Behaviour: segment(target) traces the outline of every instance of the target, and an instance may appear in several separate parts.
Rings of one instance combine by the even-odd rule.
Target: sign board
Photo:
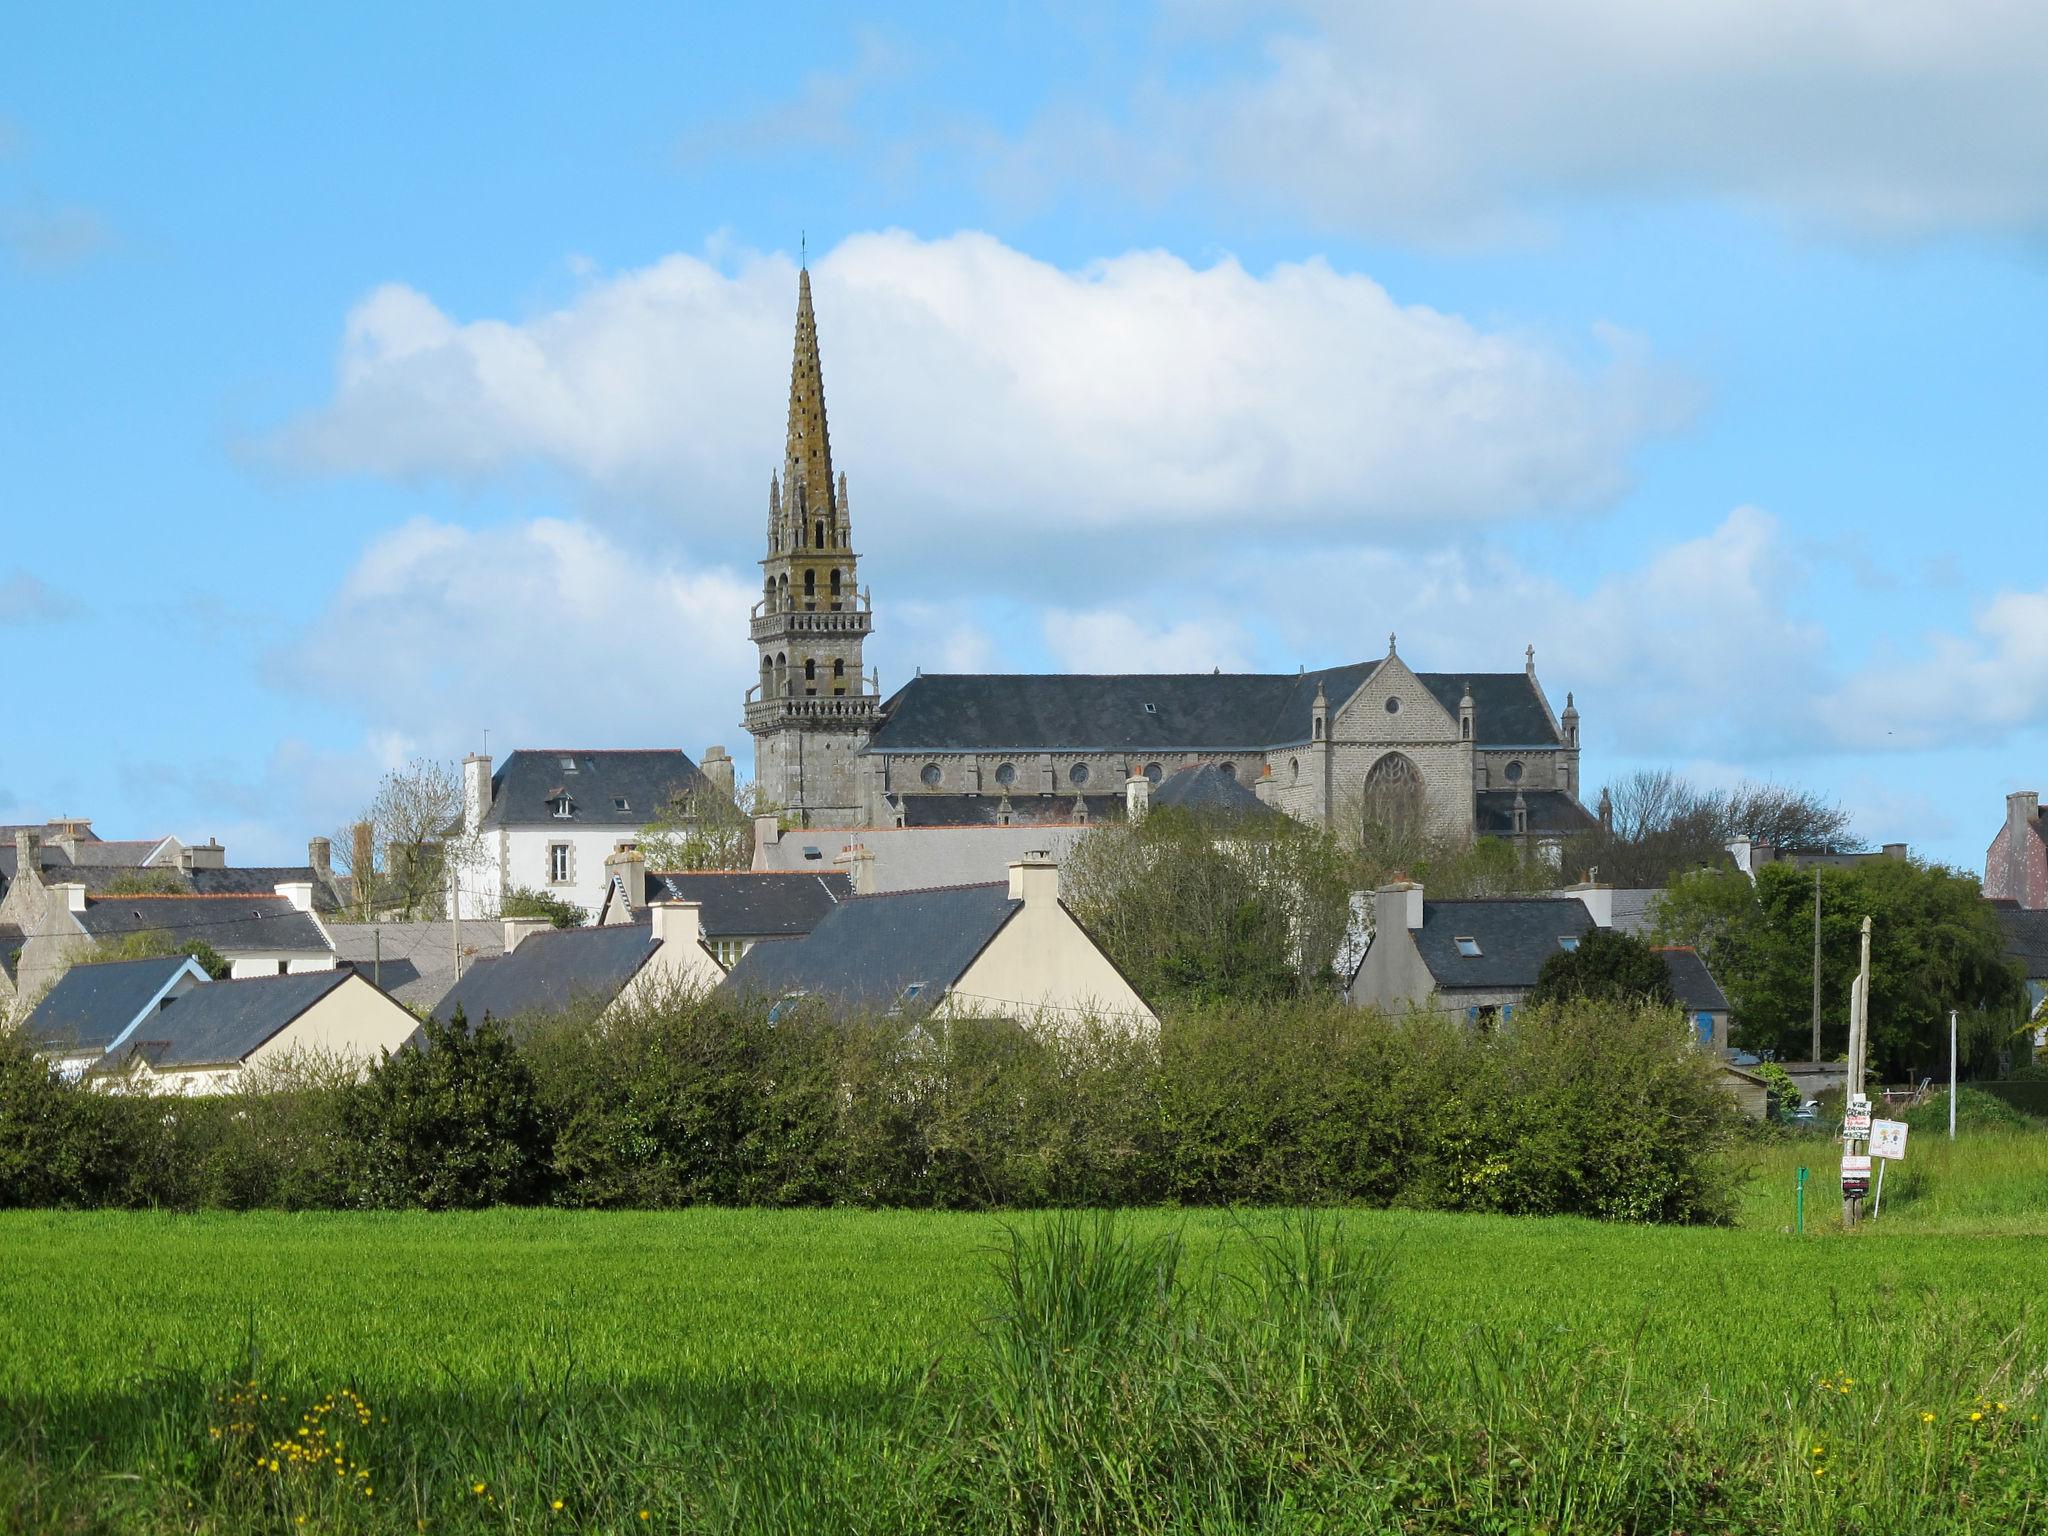
[[[1905,1122],[1888,1120],[1873,1120],[1870,1130],[1870,1152],[1872,1157],[1885,1160],[1904,1160],[1908,1127]]]
[[[1858,1110],[1852,1108],[1845,1114],[1844,1127],[1844,1135],[1851,1137],[1864,1137],[1870,1134],[1873,1121],[1869,1108]]]
[[[1845,1196],[1867,1194],[1870,1186],[1872,1159],[1866,1155],[1844,1155],[1841,1165],[1841,1182]]]

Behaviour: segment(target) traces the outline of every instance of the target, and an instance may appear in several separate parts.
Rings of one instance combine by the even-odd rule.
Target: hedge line
[[[804,1012],[778,1020],[720,1000],[677,999],[603,1021],[577,1016],[461,1031],[431,1027],[425,1046],[390,1057],[358,1084],[305,1068],[262,1090],[180,1101],[100,1092],[61,1082],[17,1040],[0,1049],[0,1206],[345,1209],[536,1203],[595,1208],[854,1205],[954,1209],[1140,1204],[1339,1203],[1682,1222],[1725,1220],[1732,1197],[1721,1147],[1734,1131],[1735,1111],[1673,1011],[1588,1003],[1518,1011],[1511,1029],[1484,1035],[1432,1018],[1389,1018],[1319,1000],[1261,1009],[1197,1011],[1168,1019],[1155,1038],[997,1021],[838,1020]]]

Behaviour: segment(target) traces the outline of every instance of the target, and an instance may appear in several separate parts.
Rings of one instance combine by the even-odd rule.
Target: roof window
[[[560,758],[560,766],[564,771],[573,773],[579,771],[574,757],[565,755]]]
[[[1578,950],[1580,941],[1577,935],[1564,935],[1559,937],[1558,942],[1559,948],[1566,953],[1574,953]]]
[[[555,799],[552,803],[552,814],[557,819],[568,819],[572,815],[573,804],[569,796],[563,794]]]
[[[812,845],[805,845],[802,851],[802,856],[807,860],[822,860],[822,852],[819,847]]]
[[[630,806],[626,797],[614,797],[614,803],[615,809],[622,812],[630,810]]]
[[[1481,956],[1482,951],[1478,940],[1472,936],[1457,936],[1454,940],[1458,952],[1462,957],[1476,958]]]
[[[1156,703],[1150,702],[1146,702],[1143,706],[1144,712],[1150,715],[1155,715],[1158,713]]]

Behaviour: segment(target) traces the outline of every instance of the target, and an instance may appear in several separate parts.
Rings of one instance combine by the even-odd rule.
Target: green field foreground
[[[1831,1144],[1818,1139],[1763,1148],[1738,1229],[1686,1230],[1448,1215],[1348,1212],[1306,1230],[1277,1213],[1140,1212],[1105,1230],[1085,1220],[838,1211],[633,1214],[503,1211],[469,1215],[0,1214],[0,1504],[12,1529],[91,1530],[1370,1530],[2044,1530],[2048,1477],[2041,1382],[2048,1355],[2031,1326],[2048,1270],[2048,1137],[1914,1144],[1910,1178],[1889,1181],[1886,1218],[1852,1235],[1836,1230]],[[1809,1236],[1791,1236],[1791,1168],[1813,1168]],[[340,1441],[339,1463],[274,1448]]]

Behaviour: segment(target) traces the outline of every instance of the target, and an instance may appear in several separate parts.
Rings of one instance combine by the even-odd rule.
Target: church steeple
[[[834,531],[839,520],[822,378],[822,369],[808,268],[800,271],[798,305],[790,390],[784,476],[784,489],[788,515],[797,522],[824,520],[828,538],[836,542]]]

